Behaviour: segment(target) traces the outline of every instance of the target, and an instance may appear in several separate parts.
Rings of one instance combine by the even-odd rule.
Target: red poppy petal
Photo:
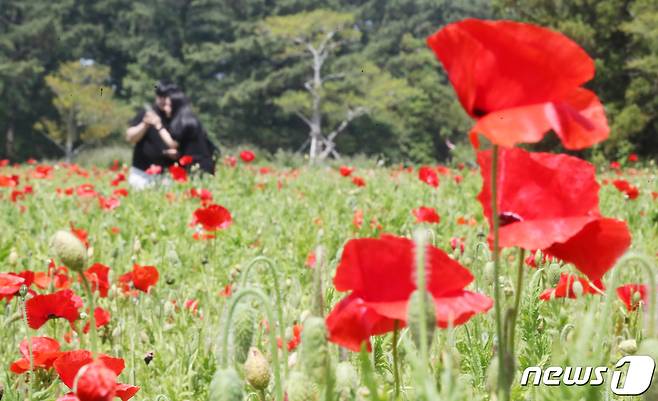
[[[65,352],[54,362],[54,366],[62,382],[69,388],[73,388],[74,381],[78,371],[83,366],[93,361],[91,352],[86,350],[75,350],[73,351]]]
[[[605,109],[596,95],[589,90],[578,88],[567,96],[558,101],[551,103],[552,109],[548,115],[552,128],[560,138],[565,148],[573,150],[587,148],[608,138],[610,130],[605,113]]]
[[[27,359],[23,358],[13,362],[10,366],[10,370],[14,373],[17,374],[21,374],[26,372],[29,371],[30,367],[30,361]]]
[[[600,219],[595,216],[535,220],[525,221],[509,224],[504,226],[499,229],[500,247],[504,248],[517,246],[529,250],[542,249],[547,248],[556,243],[560,243],[565,242],[582,230],[590,222]]]
[[[556,243],[544,251],[549,255],[556,257],[574,265],[592,281],[601,279],[606,272],[613,267],[616,262],[630,246],[631,240],[631,235],[625,222],[608,218],[601,218],[586,225],[581,231],[564,243]]]
[[[476,314],[487,312],[493,305],[493,300],[485,295],[468,291],[462,291],[451,296],[447,296],[438,298],[434,298],[437,324],[440,327],[445,328],[451,325],[453,326],[463,324]]]
[[[140,387],[127,384],[117,383],[116,390],[116,396],[120,398],[123,401],[127,401],[135,395],[140,389]]]

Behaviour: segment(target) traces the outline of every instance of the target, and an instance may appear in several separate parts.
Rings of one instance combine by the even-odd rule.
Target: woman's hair
[[[155,86],[155,92],[156,96],[161,97],[165,97],[169,95],[173,92],[178,91],[178,87],[174,84],[167,81],[159,81]]]
[[[172,114],[171,130],[174,136],[180,136],[185,129],[195,128],[200,124],[198,119],[192,110],[189,101],[182,91],[177,89],[167,94],[171,102]]]

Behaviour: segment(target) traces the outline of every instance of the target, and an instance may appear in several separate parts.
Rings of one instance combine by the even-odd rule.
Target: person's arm
[[[148,128],[148,124],[142,120],[139,124],[130,127],[126,130],[125,135],[126,140],[133,145],[138,143],[142,139]]]
[[[169,149],[173,150],[177,150],[179,146],[178,142],[173,139],[173,138],[167,129],[160,123],[161,124],[156,125],[155,128],[162,139]]]

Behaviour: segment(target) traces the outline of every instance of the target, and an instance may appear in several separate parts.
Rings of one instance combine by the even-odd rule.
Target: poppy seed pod
[[[324,319],[315,316],[306,318],[301,336],[302,351],[301,349],[301,366],[304,371],[314,382],[319,384],[325,382],[329,373],[327,369],[330,359],[327,339],[328,335]]]
[[[266,389],[270,381],[270,370],[269,363],[260,351],[256,347],[251,347],[248,352],[248,356],[244,366],[245,377],[248,383],[257,390],[262,390]]]
[[[646,355],[652,357],[656,361],[658,361],[658,339],[653,338],[649,338],[642,341],[639,347],[637,354],[640,355]],[[658,399],[658,374],[654,374],[653,378],[652,383],[647,392],[643,396],[645,401],[654,401]]]
[[[233,323],[233,329],[234,352],[235,360],[239,363],[244,363],[247,359],[249,350],[253,340],[255,329],[255,317],[253,309],[245,305],[239,304],[234,316]]]
[[[12,249],[8,257],[8,261],[10,265],[16,265],[18,261],[19,257],[19,256],[16,250],[12,248]]]
[[[87,251],[84,245],[75,235],[70,232],[62,230],[58,230],[51,239],[51,245],[55,253],[65,266],[75,271],[81,272],[84,267]]]
[[[424,313],[425,318],[426,332],[428,348],[431,345],[436,325],[435,305],[434,305],[432,297],[425,291],[415,290],[411,295],[409,300],[407,312],[407,324],[410,330],[412,337],[412,339],[417,348],[420,349],[421,329],[421,313]],[[424,295],[424,311],[421,311],[421,300]]]
[[[619,344],[619,348],[623,353],[627,355],[631,355],[636,353],[638,348],[636,340],[632,339],[628,339],[628,340],[621,341]]]
[[[355,391],[358,385],[358,375],[354,367],[351,363],[343,361],[339,363],[336,368],[336,391],[338,394],[340,400],[348,400],[352,398],[352,395]]]
[[[316,387],[312,384],[307,376],[300,372],[292,372],[289,377],[286,383],[286,393],[288,401],[318,401],[318,392]]]
[[[215,373],[211,382],[209,390],[209,396],[208,401],[243,401],[243,385],[237,372],[232,368],[227,368],[225,369],[218,369]]]

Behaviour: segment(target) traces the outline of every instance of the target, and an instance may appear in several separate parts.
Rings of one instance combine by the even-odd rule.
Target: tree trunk
[[[313,69],[314,73],[313,84],[313,89],[311,92],[313,99],[311,122],[311,133],[310,131],[311,138],[310,153],[309,157],[312,162],[315,160],[320,150],[318,147],[320,145],[319,141],[322,131],[321,106],[321,88],[322,84],[321,75],[321,70],[323,62],[322,55],[317,51],[313,51]]]
[[[70,163],[73,157],[73,148],[76,135],[75,116],[73,112],[71,112],[68,119],[67,124],[67,128],[65,146],[65,155],[66,161]]]
[[[13,159],[14,153],[14,146],[15,134],[14,129],[13,122],[10,121],[8,125],[6,133],[5,152],[6,158],[11,159]]]

